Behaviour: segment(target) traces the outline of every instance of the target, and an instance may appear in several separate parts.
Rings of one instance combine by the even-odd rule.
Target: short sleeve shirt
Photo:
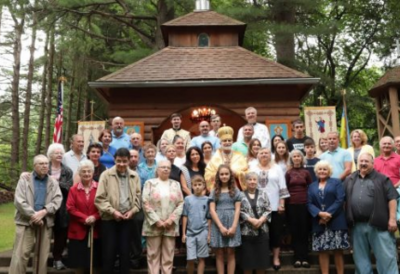
[[[340,179],[340,175],[344,172],[345,168],[345,163],[348,162],[352,162],[352,157],[350,153],[350,152],[339,147],[335,149],[337,150],[332,151],[332,152],[328,150],[318,157],[322,160],[326,160],[327,161],[332,165],[333,169],[333,173],[331,177]]]
[[[400,179],[400,156],[394,153],[392,153],[389,158],[385,159],[381,156],[377,157],[374,162],[374,169],[379,172],[387,176],[391,180],[393,185],[395,185]]]
[[[208,220],[207,222],[209,207],[209,198],[206,196],[202,196],[190,195],[185,198],[184,204],[183,211],[182,215],[188,217],[187,228],[187,236],[193,236],[198,234],[207,229],[208,229]]]

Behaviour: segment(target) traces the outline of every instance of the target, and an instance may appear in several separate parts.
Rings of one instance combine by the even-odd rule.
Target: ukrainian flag
[[[343,108],[341,122],[340,139],[341,147],[345,149],[349,147],[350,145],[350,138],[348,121],[346,113],[346,107],[344,106]]]

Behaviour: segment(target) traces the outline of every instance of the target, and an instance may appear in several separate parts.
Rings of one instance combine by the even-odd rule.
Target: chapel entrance
[[[182,128],[189,131],[191,134],[192,138],[199,135],[198,123],[191,120],[191,114],[194,109],[206,107],[210,107],[215,110],[217,114],[221,117],[222,127],[224,124],[233,128],[235,132],[234,137],[234,141],[236,141],[237,133],[240,128],[247,122],[242,116],[235,112],[220,106],[216,106],[208,105],[209,106],[201,105],[196,105],[182,110],[175,111],[182,115]],[[171,128],[170,118],[168,115],[159,126],[152,129],[153,133],[153,142],[156,144],[163,134],[164,130]]]

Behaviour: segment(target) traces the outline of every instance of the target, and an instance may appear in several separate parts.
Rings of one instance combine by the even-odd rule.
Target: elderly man
[[[131,145],[130,143],[130,148],[137,150],[139,154],[139,163],[141,163],[145,161],[144,153],[142,147],[143,140],[141,134],[137,133],[132,133],[130,137],[131,139],[130,138]]]
[[[374,170],[374,161],[372,155],[368,153],[362,153],[359,158],[359,170],[354,172],[345,180],[344,185],[346,193],[346,216],[350,227],[352,227],[353,255],[356,270],[355,274],[372,274],[373,272],[370,259],[371,247],[375,256],[378,273],[399,273],[397,264],[395,238],[393,233],[397,230],[396,221],[396,211],[398,194],[388,177]]]
[[[194,146],[199,148],[201,149],[202,144],[206,141],[208,141],[212,143],[214,153],[220,146],[219,142],[219,139],[216,137],[210,135],[209,133],[210,129],[210,124],[206,121],[202,121],[199,125],[199,130],[201,135],[195,137],[191,140],[190,145],[190,146]]]
[[[394,140],[388,136],[384,136],[380,141],[380,149],[381,155],[375,159],[374,168],[379,172],[387,176],[391,181],[396,189],[400,184],[400,156],[393,152]]]
[[[137,167],[139,163],[139,152],[135,149],[131,149],[130,151],[129,149],[130,155],[129,164],[129,168],[134,171],[137,171]]]
[[[231,127],[226,126],[219,129],[218,134],[220,140],[221,146],[212,157],[207,165],[205,172],[205,179],[207,183],[207,188],[210,192],[214,187],[216,174],[218,169],[221,164],[225,164],[229,165],[235,177],[237,186],[241,190],[245,190],[246,186],[245,181],[245,175],[247,171],[248,167],[247,162],[244,156],[240,153],[232,150],[233,136],[234,132]]]
[[[352,162],[352,158],[350,153],[346,150],[339,147],[339,134],[336,132],[331,132],[327,134],[328,144],[328,151],[324,152],[319,158],[327,161],[332,165],[333,169],[332,178],[337,178],[343,181],[351,172]]]
[[[95,204],[98,209],[101,216],[102,222],[103,273],[113,273],[114,264],[117,254],[119,254],[120,264],[118,273],[125,274],[129,273],[130,256],[132,228],[133,223],[132,219],[136,213],[138,213],[141,207],[140,203],[141,195],[140,179],[136,172],[128,168],[130,155],[129,150],[125,148],[119,148],[114,155],[115,161],[115,166],[103,172],[100,178],[95,200]]]
[[[253,138],[256,138],[260,140],[262,147],[266,147],[270,149],[271,144],[270,143],[270,136],[268,128],[263,124],[259,123],[257,123],[257,111],[254,107],[250,107],[245,110],[245,116],[248,123],[248,124],[252,124],[254,128],[254,131]],[[244,138],[243,131],[244,127],[240,128],[240,129],[238,133],[237,142],[242,142]]]
[[[251,141],[254,134],[254,128],[252,124],[248,124],[244,126],[243,127],[243,133],[244,139],[241,141],[235,142],[232,147],[232,150],[242,153],[242,155],[246,157],[248,153],[248,148],[250,141]]]
[[[299,119],[292,122],[292,127],[294,132],[294,136],[288,139],[287,142],[288,147],[290,152],[295,149],[302,151],[304,155],[305,153],[304,148],[304,144],[305,140],[310,139],[312,139],[310,137],[305,135],[304,130],[304,124],[302,120]]]
[[[80,162],[87,159],[86,155],[83,153],[84,145],[84,140],[83,136],[78,134],[74,134],[71,138],[71,150],[65,153],[63,157],[62,164],[68,167],[72,170],[74,175],[75,175],[78,168]]]
[[[21,176],[16,188],[14,202],[16,209],[15,217],[16,229],[16,233],[13,252],[9,272],[11,274],[23,274],[27,272],[27,265],[32,251],[35,252],[33,265],[34,273],[38,274],[47,273],[47,262],[50,249],[50,244],[55,213],[60,208],[62,200],[62,193],[56,180],[48,175],[49,169],[49,161],[47,157],[43,155],[36,155],[33,160],[34,170],[27,180],[25,176]]]
[[[221,126],[221,117],[217,114],[211,116],[211,123],[212,129],[209,133],[211,136],[218,137],[217,134],[218,130]]]
[[[123,118],[119,117],[115,117],[112,121],[112,141],[110,145],[116,149],[118,149],[122,147],[126,148],[130,148],[130,136],[126,133],[124,131],[125,123]]]
[[[191,140],[190,132],[187,131],[181,128],[182,119],[182,115],[179,113],[173,113],[171,116],[171,120],[172,128],[168,129],[164,131],[161,137],[161,139],[165,138],[166,139],[171,143],[173,143],[174,137],[177,135],[183,138],[184,140],[185,150],[187,150]]]

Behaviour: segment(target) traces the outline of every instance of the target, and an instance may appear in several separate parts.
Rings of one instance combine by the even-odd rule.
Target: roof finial
[[[206,11],[210,10],[210,5],[209,0],[196,0],[196,7],[195,11]]]

